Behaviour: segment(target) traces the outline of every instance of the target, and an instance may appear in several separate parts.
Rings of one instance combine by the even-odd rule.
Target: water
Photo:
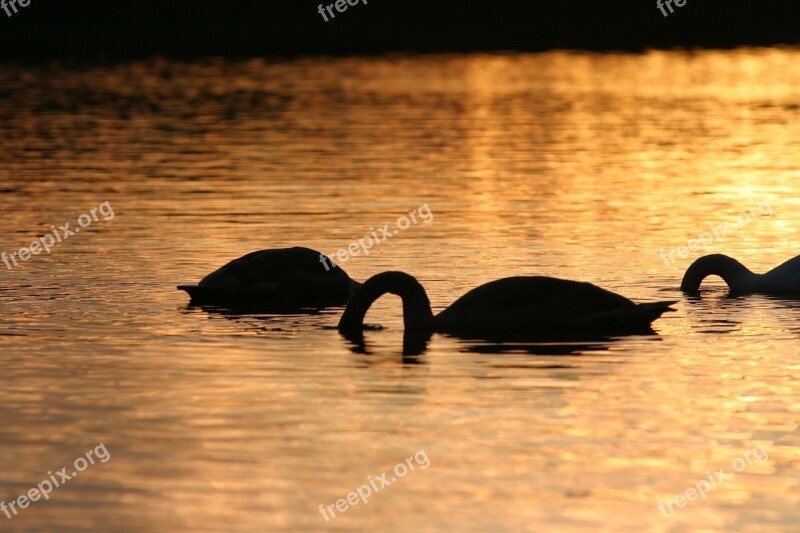
[[[0,284],[0,499],[11,501],[102,443],[111,455],[9,519],[0,514],[2,530],[225,531],[385,530],[390,531],[564,531],[796,531],[800,514],[799,304],[761,296],[727,299],[718,280],[701,299],[688,299],[676,291],[683,271],[702,251],[668,252],[746,213],[745,223],[706,245],[763,272],[796,254],[800,214],[800,51],[787,48],[737,51],[451,56],[180,62],[156,60],[101,67],[0,67],[0,200],[5,221],[0,250],[10,253],[106,202],[113,211],[53,248],[3,272]],[[333,331],[341,309],[292,316],[232,315],[191,308],[175,284],[194,281],[231,259],[255,249],[302,245],[331,253],[426,204],[433,215],[341,265],[357,280],[393,268],[420,278],[437,311],[474,286],[506,275],[535,274],[590,281],[639,301],[678,299],[677,310],[654,323],[658,335],[567,346],[492,345],[435,335],[419,357],[403,357],[399,299],[387,295],[366,318],[387,328],[366,333],[366,354]],[[422,450],[430,461],[326,523],[318,508],[334,502]],[[716,472],[761,446],[768,455],[667,517],[657,508]]]

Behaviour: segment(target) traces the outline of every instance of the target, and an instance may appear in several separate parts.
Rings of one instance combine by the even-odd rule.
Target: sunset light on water
[[[0,531],[796,531],[800,520],[799,298],[772,289],[800,277],[792,265],[752,291],[730,291],[728,285],[757,286],[747,277],[709,275],[698,294],[680,290],[685,271],[700,257],[724,253],[760,275],[797,256],[800,227],[800,49],[787,46],[692,50],[386,53],[364,56],[156,57],[72,64],[68,61],[0,63],[0,193],[6,230],[0,237],[0,347],[0,443]],[[572,289],[542,299],[524,339],[493,330],[504,308],[483,315],[473,334],[452,333],[442,318],[421,335],[409,328],[413,297],[396,288],[369,307],[358,335],[343,328],[372,276],[387,271],[409,273],[425,289],[433,316],[482,284],[509,277],[544,276],[590,283],[641,304],[666,302],[647,332],[598,331],[557,328]],[[354,281],[332,306],[260,306],[276,286],[245,270],[223,304],[194,301],[176,286],[193,286],[225,264],[253,251],[296,247],[320,251],[319,276],[342,270]],[[299,277],[304,298],[329,289],[318,277]],[[326,23],[370,16],[372,1]],[[505,306],[530,304],[523,286],[518,299],[496,296]],[[258,268],[291,271],[271,258]],[[669,17],[692,16],[691,2]],[[221,284],[198,294],[217,299]]]

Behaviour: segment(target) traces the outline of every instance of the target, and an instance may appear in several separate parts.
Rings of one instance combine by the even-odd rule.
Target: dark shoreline
[[[487,52],[511,51],[534,52],[556,49],[638,52],[648,49],[697,48],[727,49],[742,46],[796,45],[800,43],[800,3],[795,0],[774,0],[761,4],[754,0],[692,0],[665,18],[652,0],[627,1],[577,0],[538,2],[518,0],[475,1],[369,0],[368,5],[359,4],[325,23],[317,12],[318,1],[296,0],[233,1],[225,4],[208,0],[122,3],[93,0],[56,3],[50,0],[36,0],[11,18],[0,11],[0,61],[44,62],[52,58],[76,58],[115,61],[162,56],[185,59],[214,56],[232,58],[268,56],[272,57],[370,55],[390,53]]]

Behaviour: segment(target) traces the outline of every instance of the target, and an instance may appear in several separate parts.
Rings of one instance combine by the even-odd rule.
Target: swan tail
[[[659,317],[663,312],[676,311],[671,306],[679,302],[677,301],[657,301],[659,302],[643,303],[637,304],[638,309],[645,309],[659,312]]]
[[[677,301],[661,301],[649,303],[638,304],[633,307],[598,314],[587,318],[591,327],[608,333],[651,332],[650,327],[651,323],[656,320],[665,312],[674,311],[671,306]]]
[[[649,324],[661,317],[662,314],[666,312],[672,312],[676,310],[670,306],[678,302],[676,301],[661,301],[655,302],[638,304],[637,307],[638,314]]]

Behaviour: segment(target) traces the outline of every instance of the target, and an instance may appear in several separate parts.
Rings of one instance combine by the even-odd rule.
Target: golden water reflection
[[[13,518],[16,528],[233,531],[342,529],[433,530],[655,530],[792,531],[800,518],[797,353],[800,311],[794,303],[765,297],[727,298],[719,290],[693,301],[675,290],[691,256],[666,265],[660,255],[767,200],[774,210],[710,245],[761,272],[797,254],[800,111],[800,55],[796,49],[650,53],[638,55],[555,52],[545,54],[178,62],[161,60],[73,70],[57,67],[0,66],[0,194],[7,231],[0,235],[0,251],[12,251],[108,199],[117,217],[6,273],[0,286],[1,421],[0,498],[9,501],[101,441],[113,456]],[[421,355],[403,359],[399,300],[382,298],[367,318],[389,328],[365,334],[370,353],[359,352],[333,330],[339,310],[299,316],[231,316],[190,309],[174,285],[193,280],[250,249],[299,245],[334,251],[427,202],[435,221],[414,226],[343,266],[357,280],[391,268],[419,276],[438,309],[480,283],[508,275],[539,274],[592,281],[637,300],[679,299],[678,310],[655,323],[659,335],[564,347],[545,356],[528,346],[500,346],[434,335]],[[415,472],[327,524],[317,511],[422,448],[432,467]],[[665,520],[656,506],[761,443],[770,457]]]

